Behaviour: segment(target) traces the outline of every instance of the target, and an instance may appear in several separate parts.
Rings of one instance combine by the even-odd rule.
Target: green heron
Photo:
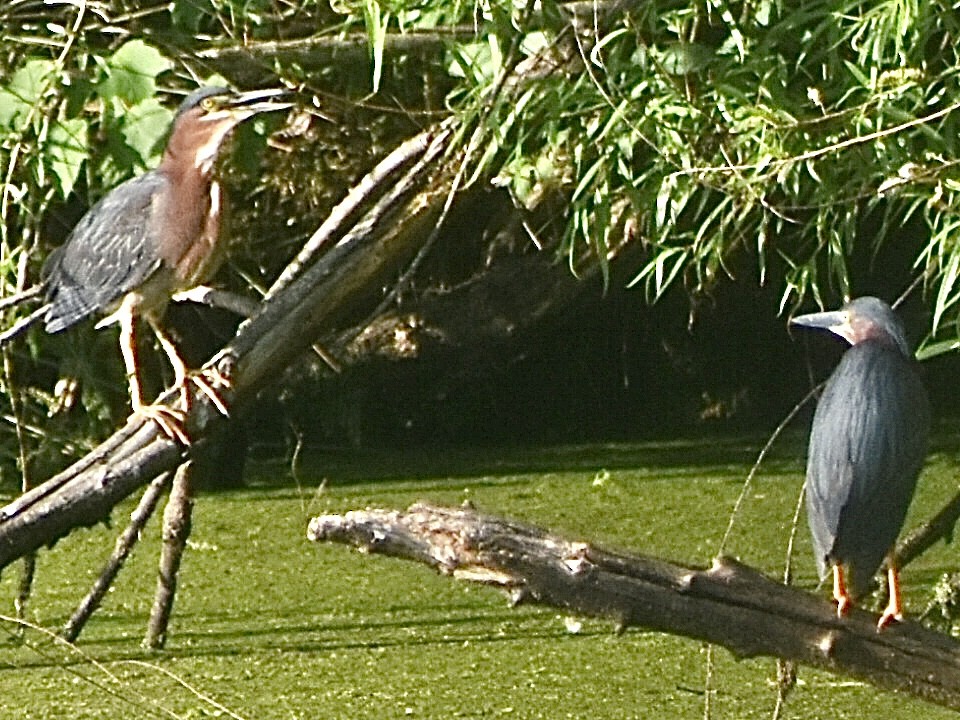
[[[185,410],[189,401],[187,369],[172,341],[164,331],[160,320],[171,297],[209,280],[222,262],[225,248],[219,237],[223,205],[222,192],[213,172],[219,149],[230,131],[240,122],[258,113],[291,107],[269,99],[277,93],[268,91],[235,94],[222,87],[205,87],[188,96],[178,108],[159,166],[114,188],[83,216],[62,245],[51,254],[43,267],[41,288],[47,302],[29,317],[43,320],[47,333],[59,332],[96,313],[109,313],[96,327],[119,323],[120,340],[133,411],[153,418],[170,438],[187,442],[177,414],[164,406],[145,404],[138,376],[135,331],[137,319],[143,317],[153,329],[172,366]],[[190,379],[224,411],[207,381],[195,376]]]
[[[851,344],[825,386],[815,412],[809,442],[806,479],[806,500],[808,519],[821,578],[825,579],[832,568],[834,597],[841,617],[870,586],[872,579],[886,557],[889,601],[879,620],[878,629],[902,617],[898,571],[891,552],[906,515],[926,453],[930,418],[929,402],[907,342],[902,324],[888,304],[876,298],[861,296],[839,310],[800,316],[791,320],[794,325],[828,329]]]

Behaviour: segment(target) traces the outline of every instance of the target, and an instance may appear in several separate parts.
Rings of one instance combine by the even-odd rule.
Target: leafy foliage
[[[0,158],[5,176],[0,208],[0,282],[7,294],[36,278],[57,211],[94,200],[119,181],[153,164],[172,112],[156,91],[214,71],[265,84],[281,82],[321,97],[342,113],[389,115],[423,125],[453,114],[459,122],[460,186],[491,182],[509,189],[518,206],[532,210],[559,195],[565,211],[560,249],[575,270],[585,257],[608,262],[629,245],[640,250],[631,281],[652,303],[671,291],[703,296],[727,278],[780,286],[783,311],[812,299],[821,304],[873,289],[872,275],[893,256],[898,289],[921,280],[931,309],[930,332],[919,354],[925,357],[956,349],[960,314],[960,252],[956,239],[960,185],[956,158],[960,13],[950,4],[912,0],[812,0],[799,4],[776,0],[739,4],[719,0],[575,3],[492,0],[470,3],[447,0],[303,0],[280,4],[265,0],[143,2],[133,14],[120,1],[66,7],[59,24],[33,13],[30,3],[0,6],[0,20],[9,31],[0,63]],[[333,183],[357,176],[349,152],[373,156],[389,147],[384,134],[326,153],[320,164]],[[260,64],[244,76],[221,51],[243,44]],[[312,65],[310,53],[283,54],[284,43],[308,41],[324,62]],[[358,36],[367,65],[343,61]],[[287,215],[301,224],[309,216],[299,209]],[[302,179],[319,175],[306,160]]]
[[[692,294],[708,292],[721,276],[734,274],[744,253],[755,260],[755,280],[768,283],[771,264],[782,265],[783,307],[799,304],[806,298],[859,292],[851,275],[850,258],[865,245],[873,253],[898,240],[898,228],[913,216],[921,219],[931,238],[913,266],[934,296],[933,332],[954,321],[958,297],[954,158],[958,103],[955,44],[958,16],[951,7],[907,2],[813,2],[800,5],[769,0],[734,9],[722,2],[665,2],[637,4],[623,15],[615,6],[596,5],[597,16],[571,23],[560,4],[533,18],[518,9],[508,27],[498,29],[494,13],[486,29],[503,47],[516,26],[536,43],[519,45],[522,59],[549,58],[557,68],[546,77],[523,81],[509,102],[489,103],[488,128],[499,150],[477,159],[509,186],[521,203],[537,185],[566,179],[571,202],[566,249],[573,254],[583,247],[603,255],[622,243],[624,214],[647,252],[634,280],[653,301],[679,281]],[[462,74],[479,98],[499,69]],[[883,217],[872,237],[861,232],[865,217]]]

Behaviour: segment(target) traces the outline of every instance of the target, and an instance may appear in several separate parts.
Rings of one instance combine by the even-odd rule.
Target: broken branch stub
[[[729,558],[718,558],[710,569],[687,568],[654,558],[616,553],[553,535],[540,529],[481,514],[467,508],[453,509],[417,504],[405,511],[367,510],[315,517],[307,530],[308,539],[349,544],[364,551],[424,562],[444,574],[505,588],[516,602],[533,602],[588,616],[613,619],[620,627],[635,626],[720,644],[738,657],[770,656],[798,662],[871,683],[884,689],[902,691],[941,705],[960,710],[960,642],[908,621],[877,633],[875,615],[859,609],[839,620],[832,604],[807,592],[778,583],[758,571]]]

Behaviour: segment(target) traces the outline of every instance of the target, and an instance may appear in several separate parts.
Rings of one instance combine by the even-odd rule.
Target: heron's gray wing
[[[80,220],[63,245],[50,256],[44,268],[44,281],[50,306],[44,321],[47,332],[56,332],[76,323],[95,312],[107,309],[131,290],[141,285],[160,265],[155,217],[158,197],[167,189],[168,179],[160,172],[152,171],[120,184],[92,207]]]

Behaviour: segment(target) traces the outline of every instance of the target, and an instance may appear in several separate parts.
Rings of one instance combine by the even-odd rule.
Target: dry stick
[[[204,286],[198,286],[188,290],[177,293],[172,298],[174,302],[192,302],[228,311],[243,318],[249,318],[260,309],[260,301],[232,292]]]
[[[43,285],[36,285],[25,290],[0,298],[0,309],[5,309],[22,303],[39,296],[44,290]]]
[[[721,645],[738,657],[776,656],[868,682],[880,688],[909,693],[924,700],[960,710],[960,642],[909,620],[878,633],[875,615],[858,608],[840,620],[831,602],[777,581],[730,558],[718,558],[708,570],[679,566],[654,558],[616,553],[547,533],[541,529],[485,515],[466,508],[451,509],[418,504],[406,510],[366,510],[316,517],[308,524],[308,539],[349,544],[363,551],[423,562],[444,574],[509,590],[515,603],[532,602],[587,616],[611,618],[621,627],[636,626]]]
[[[22,318],[17,321],[9,328],[0,334],[0,345],[4,345],[23,334],[38,320],[48,311],[48,307],[44,305],[32,311],[29,315]]]
[[[167,505],[163,515],[163,539],[156,592],[146,634],[142,643],[143,647],[150,649],[159,649],[164,646],[176,591],[178,571],[190,532],[193,503],[192,483],[193,465],[190,461],[181,465],[176,472]]]
[[[819,392],[823,385],[823,382],[809,391],[807,395],[793,407],[789,413],[784,417],[768,438],[745,479],[730,515],[727,527],[721,540],[716,554],[719,556],[725,553],[726,544],[735,526],[740,511],[755,477],[763,461],[777,440],[804,406]],[[712,646],[708,646],[706,659],[704,716],[709,720],[712,693],[713,667],[713,657]],[[799,515],[799,507],[794,516],[789,541],[784,573],[784,584],[789,586],[791,577],[791,561],[793,542]],[[778,678],[782,676],[786,665],[778,658]],[[782,686],[778,685],[778,708],[784,696]]]
[[[23,422],[23,409],[18,388],[16,387],[12,354],[9,347],[4,345],[2,349],[3,374],[14,424],[18,451],[18,463],[21,473],[21,493],[26,492],[32,488],[33,482]],[[16,617],[22,620],[26,618],[26,609],[32,590],[36,569],[36,553],[29,553],[23,557],[21,571],[14,606]],[[20,262],[17,267],[17,286],[22,287],[25,282],[26,272],[26,262]],[[40,293],[41,288],[34,288],[28,291],[16,293],[16,297],[26,299]],[[21,259],[26,260],[26,252]],[[24,626],[20,626],[21,632]]]
[[[98,692],[136,708],[139,713],[125,717],[143,718],[160,715],[178,720],[182,720],[183,716],[166,707],[155,699],[142,693],[126,679],[120,677],[107,666],[114,663],[108,660],[102,662],[61,637],[49,629],[27,621],[0,615],[0,623],[16,623],[52,642],[42,644],[27,640],[24,645],[43,660],[46,667],[54,667],[72,677],[74,683],[88,685]],[[89,666],[98,672],[102,679],[97,679],[80,669]],[[52,648],[59,648],[65,650],[68,658],[53,652]],[[103,710],[102,702],[97,705]]]
[[[22,421],[22,408],[17,388],[13,386],[14,375],[12,358],[8,347],[2,347],[2,353],[3,371],[8,393],[18,446],[18,458],[22,477],[21,492],[27,492],[32,486],[31,476]],[[14,604],[15,615],[19,619],[26,619],[26,608],[32,589],[36,566],[36,553],[29,553],[23,557],[21,572]]]
[[[143,529],[155,510],[160,497],[170,478],[170,473],[164,473],[153,480],[144,492],[139,503],[130,516],[130,523],[117,539],[113,553],[94,584],[60,632],[61,637],[70,642],[74,642],[81,632],[86,623],[99,606],[139,538]]]
[[[960,517],[960,492],[957,492],[943,507],[938,513],[925,523],[911,530],[896,546],[893,555],[896,566],[902,568],[911,562],[937,542],[942,539],[948,540],[952,537],[956,523]]]
[[[777,670],[777,698],[772,716],[773,720],[779,720],[786,706],[787,697],[796,685],[796,670],[795,663],[778,657],[776,662]],[[798,495],[791,524],[791,529],[787,546],[784,569],[783,583],[789,586],[792,582],[792,565],[793,551],[801,514],[803,510],[805,495],[805,483]]]

